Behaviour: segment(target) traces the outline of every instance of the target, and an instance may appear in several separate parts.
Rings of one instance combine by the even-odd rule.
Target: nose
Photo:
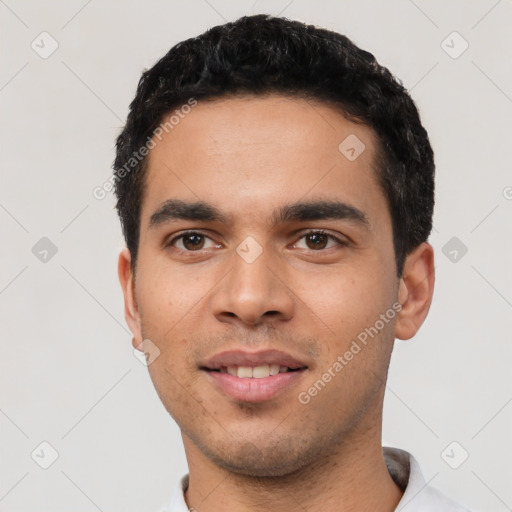
[[[249,262],[243,259],[238,253],[234,252],[231,259],[231,269],[220,282],[211,300],[211,304],[214,316],[221,322],[238,323],[254,326],[271,321],[284,321],[293,318],[295,305],[293,293],[287,285],[284,276],[279,275],[279,262],[266,251],[264,251],[255,261]]]

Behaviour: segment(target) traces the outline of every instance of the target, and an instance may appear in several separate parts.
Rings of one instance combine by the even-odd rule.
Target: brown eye
[[[173,247],[180,251],[186,252],[190,252],[199,251],[203,249],[208,249],[212,248],[216,246],[214,242],[210,238],[203,234],[198,232],[194,232],[190,231],[192,232],[187,232],[173,238],[168,244],[168,246]]]
[[[306,245],[311,249],[315,250],[316,249],[324,249],[328,242],[328,235],[320,233],[315,233],[313,234],[309,234],[305,236],[306,241]]]
[[[338,246],[343,247],[348,245],[347,243],[330,234],[320,231],[311,231],[303,235],[295,245],[296,248],[307,249],[314,251],[319,251]]]
[[[183,246],[188,250],[193,250],[202,249],[204,245],[204,236],[199,234],[187,234],[182,237],[183,242]]]

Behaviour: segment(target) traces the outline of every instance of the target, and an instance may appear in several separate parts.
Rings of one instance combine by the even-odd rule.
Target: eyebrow
[[[298,202],[284,206],[273,212],[271,227],[293,221],[308,221],[333,219],[338,220],[349,220],[368,229],[370,225],[367,216],[359,209],[349,204],[340,201],[317,200],[313,201]],[[208,221],[229,224],[229,217],[225,215],[216,207],[208,203],[201,201],[191,203],[174,199],[170,199],[161,204],[157,210],[150,216],[149,228],[154,228],[165,223],[179,220]]]

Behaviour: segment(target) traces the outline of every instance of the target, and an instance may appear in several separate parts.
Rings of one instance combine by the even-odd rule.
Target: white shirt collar
[[[417,461],[409,452],[395,448],[383,447],[385,461],[389,472],[398,486],[405,490],[402,497],[394,512],[470,512],[469,510],[457,504],[445,496],[439,491],[427,484]],[[188,473],[182,477],[173,490],[170,502],[167,506],[159,510],[159,512],[189,512],[184,497],[184,491],[188,486]]]

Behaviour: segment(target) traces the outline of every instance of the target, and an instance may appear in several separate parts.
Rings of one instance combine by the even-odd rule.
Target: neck
[[[187,435],[182,432],[189,468],[189,486],[186,493],[186,500],[189,508],[198,512],[221,512],[233,510],[240,512],[260,512],[262,508],[276,512],[300,509],[311,511],[333,512],[337,511],[352,512],[374,511],[393,512],[402,496],[402,492],[390,476],[385,463],[381,443],[381,418],[368,428],[352,433],[308,465],[290,474],[278,477],[256,477],[237,474],[220,467],[203,454]]]

